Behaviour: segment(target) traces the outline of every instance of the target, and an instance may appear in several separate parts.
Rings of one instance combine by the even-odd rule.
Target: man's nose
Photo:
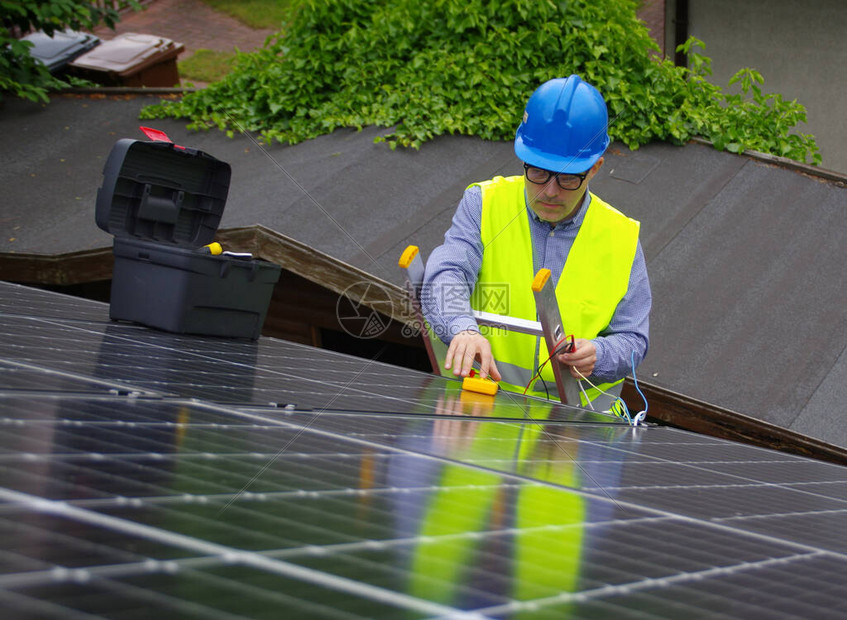
[[[553,198],[559,196],[560,189],[555,179],[556,178],[552,178],[544,185],[544,189],[543,189],[545,196]]]

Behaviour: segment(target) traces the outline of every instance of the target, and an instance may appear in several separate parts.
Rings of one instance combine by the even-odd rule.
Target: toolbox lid
[[[100,44],[100,39],[96,35],[65,29],[67,30],[54,32],[53,36],[48,36],[44,31],[37,31],[26,36],[22,39],[30,42],[34,45],[30,49],[30,55],[47,67],[49,71],[54,72],[62,68],[75,58],[96,46]]]
[[[201,151],[183,147],[164,141],[140,141],[122,138],[114,145],[104,166],[102,187],[98,188],[95,219],[100,228],[118,237],[130,237],[190,248],[196,248],[212,242],[224,210],[230,183],[231,171],[229,164]]]
[[[122,77],[134,74],[150,66],[176,56],[184,50],[184,46],[169,39],[153,35],[132,33],[124,33],[104,42],[96,48],[80,56],[71,63],[72,67],[108,73],[112,73]]]

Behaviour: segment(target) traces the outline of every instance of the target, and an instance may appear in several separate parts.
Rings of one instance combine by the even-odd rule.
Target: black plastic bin
[[[182,44],[159,36],[133,33],[125,33],[106,41],[94,49],[80,56],[68,65],[69,70],[75,75],[106,86],[147,87],[169,87],[178,86],[180,81],[177,65],[177,56],[185,49]]]
[[[44,64],[51,73],[57,73],[63,70],[71,61],[100,44],[100,39],[92,34],[69,30],[55,32],[52,37],[40,30],[22,38],[34,45],[30,49],[30,55]]]
[[[218,255],[208,253],[203,246],[212,242],[225,206],[231,174],[229,165],[203,152],[160,141],[150,142],[122,139],[115,144],[104,167],[104,182],[97,195],[96,220],[99,227],[114,235],[114,264],[110,305],[111,319],[132,321],[171,332],[218,336],[256,338],[260,335],[272,293],[280,274],[280,266],[263,260],[225,253]]]

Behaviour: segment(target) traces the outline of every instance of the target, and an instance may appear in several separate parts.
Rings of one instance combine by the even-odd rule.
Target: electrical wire
[[[649,406],[647,399],[639,387],[636,374],[634,356],[635,352],[634,349],[631,353],[631,362],[633,381],[635,389],[641,397],[644,403],[644,409],[637,414],[634,419],[636,425],[640,424],[646,417]]]
[[[634,416],[630,414],[628,407],[625,402],[621,397],[614,397],[614,401],[611,409],[614,413],[614,407],[618,406],[631,426],[638,426],[644,421],[649,408],[649,404],[638,383],[635,367],[635,362],[634,357],[635,353],[634,349],[631,353],[631,364],[634,386],[644,403],[644,409],[635,414]],[[612,398],[612,396],[596,386],[581,373],[578,369],[574,368],[581,378],[579,383],[582,390],[582,380],[586,381],[589,385],[599,392]],[[585,393],[583,388],[583,395]]]
[[[618,406],[629,424],[634,425],[628,409],[622,398],[613,396],[592,383],[589,379],[582,374],[576,367],[572,367],[580,377],[579,382],[582,390],[581,382],[584,381],[597,391],[613,400],[613,404],[610,410],[614,412],[615,407]],[[582,393],[585,394],[584,388]]]
[[[583,385],[581,380],[577,380],[577,384],[581,391],[589,408],[593,411],[595,411],[592,401],[589,397]],[[580,372],[577,370],[578,374]],[[581,373],[580,374],[582,377]]]
[[[572,367],[579,376],[577,383],[590,409],[595,410],[582,383],[583,380],[600,393],[612,399],[613,403],[610,410],[620,417],[624,417],[631,426],[637,426],[643,422],[649,408],[649,404],[638,383],[635,367],[634,349],[631,353],[631,364],[634,386],[644,403],[644,409],[632,416],[624,400],[619,396],[614,396],[596,386],[575,367]],[[574,344],[572,335],[563,337],[556,345],[552,353],[540,364],[523,391],[524,396],[536,379],[540,379],[544,387],[547,398],[549,401],[549,393],[545,382],[541,376],[542,370],[552,359],[556,355],[567,350],[572,350]],[[616,414],[615,409],[616,407],[623,415]]]
[[[545,390],[546,397],[549,401],[550,398],[546,383],[541,376],[541,372],[548,362],[556,355],[563,352],[571,352],[574,348],[574,339],[573,335],[568,335],[562,337],[555,345],[552,352],[538,367],[525,387],[522,395],[526,395],[530,387],[536,379],[540,379]]]

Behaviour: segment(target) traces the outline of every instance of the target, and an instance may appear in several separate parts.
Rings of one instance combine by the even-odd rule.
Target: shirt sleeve
[[[649,315],[652,303],[652,296],[642,248],[639,240],[633,263],[627,292],[618,305],[607,329],[592,341],[597,349],[597,356],[593,376],[604,381],[616,381],[626,376],[645,358],[649,343]]]
[[[452,221],[452,225],[445,234],[444,243],[435,249],[427,262],[421,296],[421,303],[424,314],[435,334],[445,343],[449,343],[453,336],[468,329],[479,331],[478,325],[473,316],[470,304],[470,296],[475,287],[482,261],[483,249],[480,232],[481,228],[482,198],[479,186],[472,186],[465,191]]]

